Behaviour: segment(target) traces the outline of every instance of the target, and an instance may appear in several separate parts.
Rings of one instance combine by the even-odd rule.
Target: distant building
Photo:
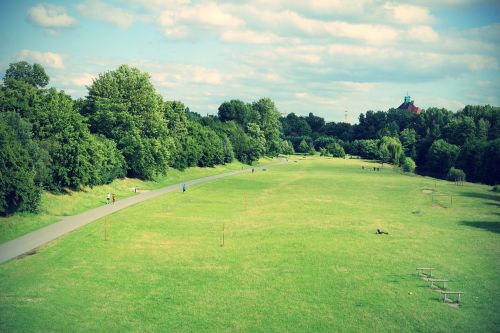
[[[420,108],[415,106],[414,103],[414,102],[409,95],[407,95],[404,97],[404,101],[397,109],[403,110],[407,110],[411,112],[416,114],[420,114],[422,111]]]

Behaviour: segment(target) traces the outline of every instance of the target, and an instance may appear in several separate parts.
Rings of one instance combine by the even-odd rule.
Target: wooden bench
[[[416,268],[417,272],[417,275],[420,276],[432,277],[432,270],[434,270],[434,268]],[[428,274],[423,271],[429,271],[429,273]]]
[[[447,289],[447,284],[449,281],[448,279],[444,279],[430,278],[425,278],[425,280],[431,283],[430,287],[433,288]],[[435,287],[434,283],[443,283],[443,288],[441,288],[438,286],[436,285]]]
[[[460,303],[461,299],[461,295],[462,295],[465,293],[461,291],[450,291],[442,290],[441,293],[443,296],[443,302],[454,303],[454,301],[449,298],[448,299],[448,295],[458,295],[458,300],[455,302]]]

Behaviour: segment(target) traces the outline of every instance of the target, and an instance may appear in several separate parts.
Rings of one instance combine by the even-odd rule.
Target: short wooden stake
[[[224,236],[225,228],[225,224],[223,224],[222,230],[221,245],[219,246],[223,247],[224,245],[224,238],[225,234]]]
[[[109,218],[105,217],[104,222],[104,241],[107,241],[108,239],[108,219]]]

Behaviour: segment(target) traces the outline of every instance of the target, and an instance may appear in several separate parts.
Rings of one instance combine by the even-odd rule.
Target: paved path
[[[209,176],[192,180],[143,193],[118,201],[113,205],[107,205],[96,208],[77,215],[66,217],[60,221],[0,245],[0,263],[4,262],[29,252],[57,238],[85,225],[105,216],[130,206],[147,200],[169,192],[179,191],[184,183],[188,186],[207,182],[221,178],[239,174],[251,171],[250,168]],[[282,161],[261,166],[256,170],[283,163]]]

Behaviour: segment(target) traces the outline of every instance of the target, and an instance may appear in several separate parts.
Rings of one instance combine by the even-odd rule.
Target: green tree
[[[405,157],[403,160],[402,164],[402,168],[404,172],[408,172],[412,173],[414,172],[416,168],[416,164],[413,160],[413,159],[409,157]]]
[[[256,102],[252,103],[252,107],[259,115],[260,120],[259,125],[264,135],[265,141],[265,152],[267,155],[274,156],[278,155],[281,151],[282,145],[281,135],[282,129],[282,125],[280,121],[280,115],[273,101],[268,98],[263,98]]]
[[[305,153],[309,152],[310,148],[310,147],[304,138],[300,143],[298,147],[298,152],[303,153]]]
[[[455,145],[447,143],[446,141],[440,139],[433,142],[427,154],[427,169],[431,172],[440,175],[444,176],[448,171],[454,164],[458,155],[459,151],[459,147]]]
[[[413,159],[415,159],[417,155],[416,156],[417,138],[417,134],[415,130],[410,128],[406,128],[401,131],[400,136],[401,143],[404,150],[404,154],[409,157]]]
[[[458,185],[462,185],[466,178],[466,175],[464,171],[460,169],[452,167],[451,167],[447,174],[447,179],[453,181]]]
[[[317,133],[321,132],[324,125],[325,125],[325,121],[323,118],[316,116],[312,113],[310,112],[308,115],[305,119],[309,125],[312,131],[313,132],[317,132]]]
[[[171,160],[171,154],[175,149],[174,139],[169,136],[168,124],[165,116],[170,114],[168,109],[164,114],[165,105],[160,95],[157,94],[150,80],[149,74],[141,72],[137,69],[123,64],[117,69],[100,75],[89,88],[88,96],[82,113],[88,116],[92,132],[101,134],[113,140],[125,158],[128,175],[146,179],[151,179],[166,172],[169,164],[173,164]]]
[[[188,119],[185,110],[186,109],[183,103],[179,101],[166,101],[163,110],[164,117],[166,121],[169,135],[173,142],[170,162],[170,166],[179,169],[183,169],[189,166],[189,162],[186,160],[190,157],[183,153],[187,150],[186,144],[188,142],[184,139],[188,136]]]
[[[480,169],[481,171],[481,179],[484,183],[492,185],[500,183],[500,138],[496,138],[498,139],[488,141],[484,147],[484,153]]]
[[[339,143],[335,142],[334,142],[326,145],[326,149],[328,153],[334,157],[339,157],[344,158],[345,156],[345,152],[343,148]]]
[[[295,152],[292,143],[290,141],[284,140],[282,146],[282,153],[288,155],[294,154]]]
[[[462,116],[460,117],[456,117],[450,120],[444,127],[444,137],[449,143],[454,144],[460,146],[464,144],[467,140],[471,140],[475,138],[477,130],[475,123],[472,117]]]
[[[222,141],[215,131],[209,128],[198,123],[191,123],[191,127],[190,130],[193,136],[197,141],[198,144],[201,149],[201,153],[200,157],[198,161],[198,166],[205,167],[212,167],[218,164],[224,164],[224,150]]]
[[[34,165],[29,152],[16,137],[14,132],[5,121],[4,117],[0,117],[0,215],[7,215],[17,211],[36,211],[40,200],[41,188],[35,184],[35,174]]]
[[[251,105],[245,103],[240,100],[230,100],[232,101],[222,103],[218,110],[218,115],[220,120],[224,122],[227,121],[234,121],[239,124],[244,128],[250,123],[259,123],[260,119],[259,112],[253,109]]]
[[[33,168],[35,172],[35,176],[34,180],[36,185],[41,187],[46,186],[51,182],[51,171],[50,167],[52,164],[48,151],[40,147],[39,141],[33,139],[32,125],[15,112],[0,112],[0,117],[12,131],[17,141],[27,150],[33,164]]]
[[[388,163],[388,162],[392,163],[397,166],[400,164],[402,157],[404,157],[402,146],[398,138],[384,136],[380,142],[379,151],[382,161]]]
[[[380,156],[379,152],[378,145],[379,140],[355,140],[348,146],[348,150],[349,154],[359,156],[363,158],[370,159],[378,159]]]
[[[29,84],[34,87],[41,88],[45,87],[49,82],[49,78],[42,66],[36,63],[32,65],[24,61],[13,63],[9,64],[9,68],[7,69],[4,78],[4,80],[8,86],[8,84],[13,81],[20,81]]]
[[[247,126],[247,133],[250,138],[254,140],[255,144],[255,148],[257,149],[257,153],[259,157],[264,155],[266,151],[266,141],[264,133],[260,128],[258,124],[254,123],[249,123]]]

